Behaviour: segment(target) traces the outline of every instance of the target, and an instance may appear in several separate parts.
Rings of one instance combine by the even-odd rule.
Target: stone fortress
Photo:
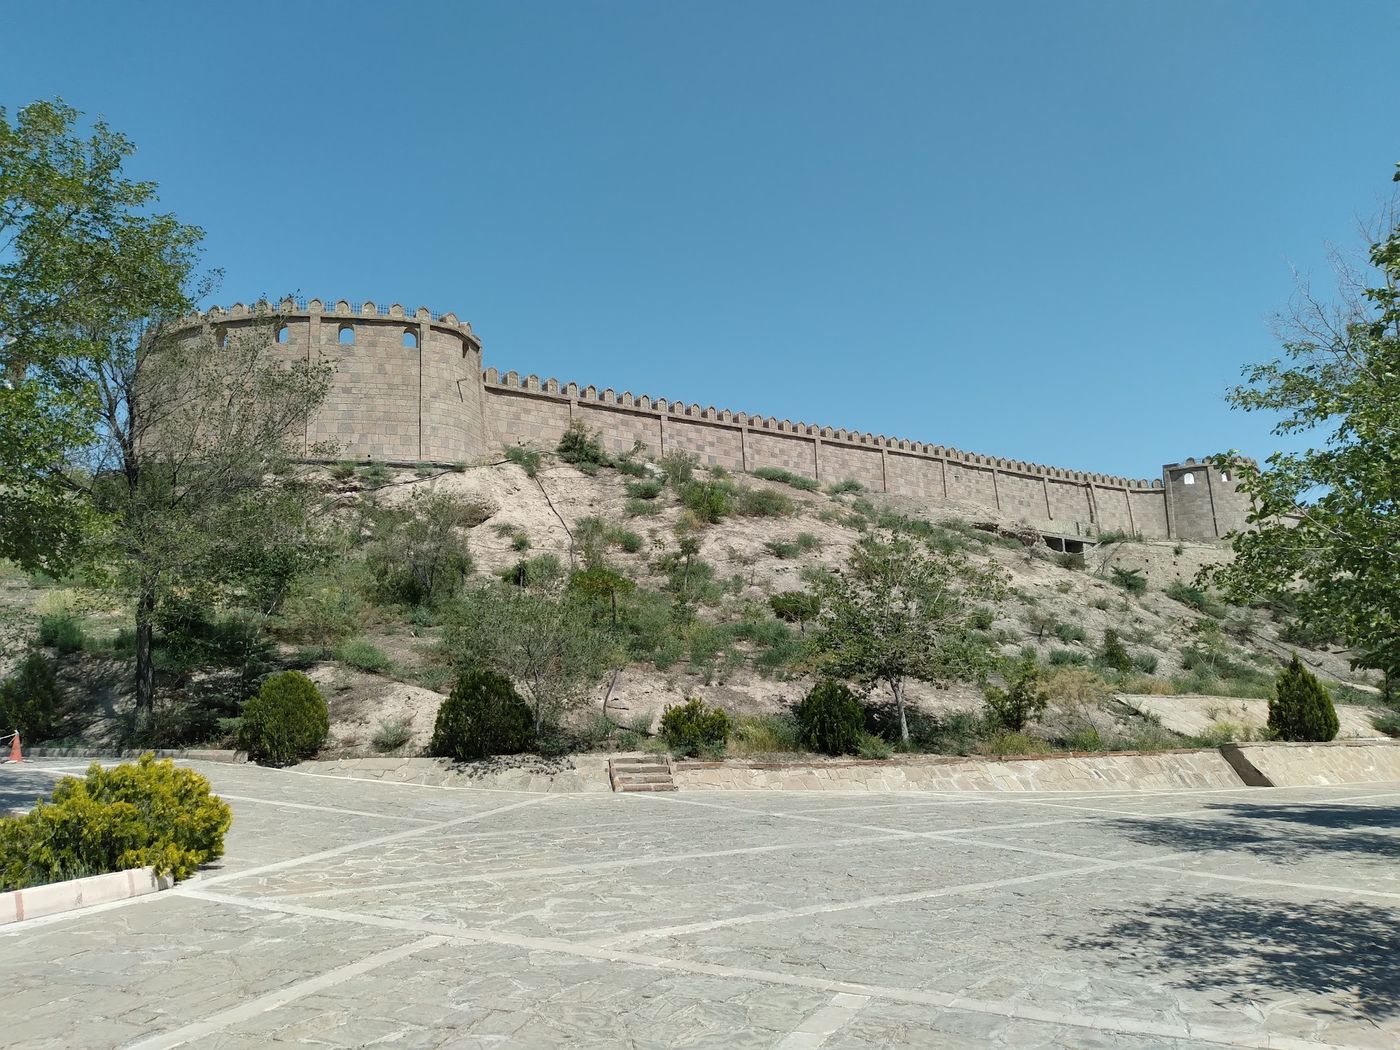
[[[640,443],[653,455],[690,451],[704,464],[738,472],[773,466],[828,484],[850,479],[870,490],[1024,523],[1044,534],[1057,549],[1080,550],[1102,533],[1119,532],[1149,538],[1211,542],[1244,525],[1250,504],[1225,471],[1192,459],[1162,467],[1161,479],[1138,480],[1004,459],[946,447],[603,389],[483,367],[481,341],[453,314],[364,302],[313,299],[213,308],[182,323],[176,335],[222,341],[238,329],[272,322],[276,327],[276,352],[286,359],[330,363],[335,369],[331,391],[305,434],[305,450],[324,443],[340,447],[340,458],[404,465],[424,463],[479,463],[498,459],[502,446],[524,444],[551,450],[573,418],[599,432],[608,451],[624,454]]]

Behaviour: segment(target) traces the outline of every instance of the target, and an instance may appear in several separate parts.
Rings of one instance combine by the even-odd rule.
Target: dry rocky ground
[[[700,610],[701,619],[724,622],[767,612],[769,595],[805,588],[804,570],[840,567],[860,534],[854,511],[899,513],[948,524],[947,535],[977,561],[996,563],[1009,577],[1011,596],[991,610],[988,629],[1008,656],[1030,647],[1045,659],[1057,650],[1091,660],[1111,627],[1150,672],[1122,685],[1125,692],[1159,694],[1183,691],[1183,656],[1208,620],[1219,624],[1218,643],[1226,661],[1269,675],[1295,649],[1323,680],[1349,688],[1333,690],[1341,701],[1354,703],[1375,693],[1375,677],[1351,671],[1346,652],[1289,645],[1280,636],[1280,625],[1263,611],[1217,607],[1200,611],[1164,593],[1174,583],[1190,583],[1200,567],[1229,556],[1225,546],[1126,539],[1087,549],[1082,567],[1068,567],[1043,544],[1031,549],[986,527],[1014,531],[1017,524],[955,506],[920,506],[909,500],[855,492],[834,496],[744,476],[738,483],[779,490],[796,504],[796,513],[783,517],[729,517],[698,532],[701,558],[713,566],[724,595]],[[342,509],[362,499],[395,506],[428,491],[475,504],[484,520],[467,534],[476,575],[484,579],[526,558],[552,552],[567,567],[575,554],[580,521],[592,517],[635,532],[642,540],[638,551],[611,548],[609,559],[641,587],[660,590],[665,581],[655,559],[676,547],[676,529],[685,512],[669,489],[646,505],[653,513],[635,514],[640,502],[627,496],[628,478],[608,468],[593,475],[547,460],[535,478],[513,462],[449,471],[394,471],[386,482],[343,470],[317,472]],[[331,754],[372,753],[373,734],[385,723],[404,719],[412,729],[403,754],[425,747],[446,679],[434,655],[440,630],[380,610],[365,618],[358,636],[381,650],[393,665],[387,674],[366,673],[329,659],[308,668],[327,696],[332,714]],[[656,715],[667,705],[696,695],[740,714],[781,711],[802,696],[810,681],[756,670],[751,661],[719,660],[706,667],[681,659],[664,669],[638,663],[622,670],[608,710],[627,723]],[[1258,719],[1232,717],[1231,699],[1125,704],[1108,695],[1091,673],[1070,671],[1041,732],[1088,724],[1106,733],[1126,733],[1159,720],[1168,727],[1216,722],[1244,723]],[[40,614],[62,611],[78,612],[92,635],[112,634],[123,625],[122,613],[99,594],[78,584],[35,581],[11,569],[0,574],[0,674],[27,649]],[[124,664],[117,656],[82,653],[61,661],[63,677],[82,694],[92,716],[83,738],[98,742],[109,736],[126,702]],[[911,698],[932,713],[977,709],[981,692],[971,684],[938,690],[915,685]],[[1144,594],[1132,594],[1112,581],[1113,568],[1138,570],[1149,583]],[[786,542],[809,548],[783,558],[771,548]],[[1358,711],[1347,726],[1368,725],[1369,716]],[[1190,717],[1173,722],[1173,703]]]

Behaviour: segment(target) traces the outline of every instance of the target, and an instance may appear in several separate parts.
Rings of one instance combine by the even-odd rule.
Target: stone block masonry
[[[1145,538],[1213,541],[1244,525],[1250,507],[1227,473],[1193,459],[1163,467],[1161,479],[1139,480],[1010,460],[936,445],[684,403],[482,367],[482,348],[470,325],[423,308],[312,299],[216,308],[188,319],[176,335],[222,341],[232,329],[269,323],[276,333],[277,351],[288,359],[330,363],[336,371],[330,395],[304,435],[306,453],[329,444],[339,449],[335,457],[406,464],[425,462],[472,463],[495,457],[502,446],[524,444],[550,450],[573,418],[598,431],[610,452],[625,453],[639,443],[654,455],[688,451],[705,465],[740,472],[775,466],[826,485],[851,479],[870,491],[908,497],[956,512],[979,512],[1021,522],[1052,535],[1091,539],[1104,532],[1134,533]]]

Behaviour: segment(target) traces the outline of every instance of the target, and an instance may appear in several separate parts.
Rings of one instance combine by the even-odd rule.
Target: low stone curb
[[[126,760],[138,758],[149,750],[158,758],[169,758],[237,764],[247,763],[248,759],[247,752],[227,749],[193,749],[183,750],[161,749],[127,749],[121,750],[82,748],[63,748],[39,746],[31,747],[26,746],[23,750],[24,758],[81,758]]]
[[[168,875],[156,876],[152,867],[143,867],[21,889],[0,894],[0,925],[56,914],[158,892],[174,885],[174,879]]]

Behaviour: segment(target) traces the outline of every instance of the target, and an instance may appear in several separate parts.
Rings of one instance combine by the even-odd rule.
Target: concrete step
[[[614,791],[670,791],[677,790],[672,778],[669,762],[648,756],[609,759],[610,780]]]
[[[615,774],[614,779],[617,783],[636,784],[662,783],[667,784],[673,783],[671,776],[665,773],[655,774],[638,774],[619,772]]]
[[[614,790],[618,792],[662,792],[677,791],[675,783],[657,784],[637,784],[619,783]]]

